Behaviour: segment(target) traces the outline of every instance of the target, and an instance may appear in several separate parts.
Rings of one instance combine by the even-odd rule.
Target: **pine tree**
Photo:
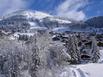
[[[67,43],[65,45],[67,49],[67,51],[71,57],[71,63],[79,63],[80,59],[80,51],[78,49],[78,40],[75,34],[71,34],[73,35],[69,35],[68,39],[64,42]]]
[[[96,37],[93,37],[91,38],[92,42],[92,53],[91,51],[92,57],[92,62],[96,63],[97,62],[98,62],[99,57],[100,59],[100,54],[97,46],[97,42],[95,38]]]

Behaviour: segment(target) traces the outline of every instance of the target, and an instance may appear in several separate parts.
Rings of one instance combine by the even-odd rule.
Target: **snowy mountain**
[[[94,17],[87,20],[84,22],[88,24],[88,26],[98,28],[103,28],[103,16],[97,16],[99,17]]]
[[[78,21],[72,21],[72,20],[59,17],[54,16],[43,12],[38,11],[24,10],[19,10],[21,11],[17,11],[9,14],[2,17],[2,19],[0,19],[0,28],[7,31],[16,32],[27,32],[29,30],[34,28],[35,29],[40,29],[41,26],[41,29],[45,29],[43,28],[47,29],[46,28],[56,32],[64,32],[68,31],[73,32],[90,32],[88,33],[94,32],[99,33],[103,33],[102,22],[103,18],[102,16],[98,17],[96,17],[89,19],[85,21],[80,22]]]
[[[88,28],[93,32],[99,33],[103,33],[103,16],[97,16],[99,17],[94,17],[87,20],[84,22],[86,23]]]
[[[42,19],[48,17],[52,17],[52,15],[49,15],[49,14],[38,11],[34,11],[26,10],[28,11],[24,10],[19,10],[21,11],[17,11],[9,14],[5,16],[4,17],[4,18],[8,18],[14,16],[19,15],[27,17],[29,20],[29,18]]]
[[[56,17],[46,13],[38,11],[30,11],[20,10],[22,11],[17,11],[7,15],[3,16],[2,20],[0,22],[1,27],[0,25],[0,27],[8,31],[19,32],[25,32],[32,27],[42,27],[50,29],[53,28],[63,26],[67,26],[72,23],[70,22],[72,21],[68,20],[62,18]]]

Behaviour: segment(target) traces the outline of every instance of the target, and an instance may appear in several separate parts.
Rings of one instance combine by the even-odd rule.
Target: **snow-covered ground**
[[[96,64],[90,63],[92,64],[80,65],[79,65],[75,68],[78,68],[78,72],[81,73],[82,76],[76,76],[77,77],[103,77],[103,64]],[[77,73],[77,75],[78,75],[78,74]],[[83,74],[84,75],[82,75],[82,74]],[[87,75],[88,76],[86,76],[86,75]]]
[[[97,64],[89,63],[91,64],[80,65],[76,65],[70,66],[63,68],[63,70],[60,74],[59,77],[103,77],[103,64]]]
[[[100,63],[93,63],[81,65],[77,65],[73,68],[72,68],[76,75],[73,77],[103,77],[103,61],[102,63],[103,59],[103,50],[100,50]]]
[[[68,66],[63,68],[61,73],[60,73],[59,77],[103,77],[103,61],[102,63],[103,57],[103,50],[100,50],[100,56],[101,54],[100,61],[102,62],[98,63],[91,63],[87,64],[75,65]],[[68,72],[68,70],[69,70],[69,71]]]
[[[96,63],[90,63],[86,64],[72,65],[68,65],[67,63],[67,66],[62,66],[54,67],[54,68],[50,70],[46,69],[44,70],[40,70],[40,73],[41,75],[37,77],[103,77],[103,62],[102,64],[103,56],[103,50],[100,50],[100,56],[101,54],[100,61],[102,62]],[[31,77],[29,71],[27,70],[24,71],[23,72],[22,70],[21,75],[24,75],[21,77]],[[2,74],[0,74],[0,77],[6,77]]]

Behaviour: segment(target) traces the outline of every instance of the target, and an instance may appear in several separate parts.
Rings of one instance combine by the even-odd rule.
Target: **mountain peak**
[[[18,10],[20,11],[16,11],[5,16],[3,17],[6,18],[11,17],[17,15],[22,15],[27,17],[28,18],[32,18],[33,17],[37,19],[42,19],[48,17],[53,17],[53,16],[44,12],[38,11],[26,10]]]

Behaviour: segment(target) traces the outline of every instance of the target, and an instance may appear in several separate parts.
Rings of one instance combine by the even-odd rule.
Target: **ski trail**
[[[81,76],[82,77],[89,77],[88,74],[79,68],[77,70]]]
[[[89,77],[89,75],[81,69],[76,67],[72,67],[74,68],[71,68],[73,75],[72,77]]]

